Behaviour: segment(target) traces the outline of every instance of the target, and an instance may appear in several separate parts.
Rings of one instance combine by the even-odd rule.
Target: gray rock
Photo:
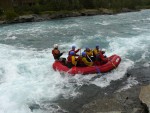
[[[99,12],[100,11],[96,10],[92,9],[94,10],[85,10],[81,11],[81,15],[84,16],[90,16],[99,14]]]
[[[120,111],[111,111],[109,112],[96,112],[99,113],[124,113]]]
[[[142,86],[141,89],[139,97],[142,102],[142,103],[146,104],[150,112],[150,85],[146,86]]]
[[[114,14],[113,10],[101,8],[98,10],[102,13],[100,14],[108,14],[109,15]]]
[[[122,12],[132,12],[133,10],[126,8],[122,8]]]
[[[3,21],[0,21],[0,24],[5,24],[7,22]]]
[[[132,112],[133,113],[144,113],[144,110],[140,108],[134,108]]]
[[[30,22],[34,21],[34,16],[32,15],[22,15],[24,16],[19,16],[18,21],[21,22]]]
[[[83,106],[82,108],[82,110],[83,108],[82,113],[123,113],[124,111],[123,110],[123,106],[114,98],[109,98],[111,99],[107,98],[103,98],[103,99],[96,100],[92,102],[90,102],[90,103]]]
[[[141,11],[138,9],[135,10],[127,8],[122,8],[121,12],[130,12]]]
[[[80,16],[82,15],[78,12],[72,12],[70,15],[70,17],[75,17]]]

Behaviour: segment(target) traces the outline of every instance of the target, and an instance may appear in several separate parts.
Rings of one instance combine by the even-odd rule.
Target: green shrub
[[[32,7],[31,10],[32,10],[34,14],[40,14],[40,6],[38,5],[36,5]]]
[[[1,8],[0,10],[0,16],[4,15],[3,14],[3,10]]]
[[[17,18],[17,13],[12,10],[9,10],[5,12],[6,19],[9,20],[13,20],[16,16]]]

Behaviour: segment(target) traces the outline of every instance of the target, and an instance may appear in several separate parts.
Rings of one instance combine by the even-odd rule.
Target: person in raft
[[[95,59],[96,62],[94,63],[97,65],[104,64],[108,62],[108,58],[104,55],[105,53],[105,51],[101,51],[99,48],[99,45],[96,45],[95,49],[93,51],[93,55]]]
[[[88,62],[89,61],[90,62],[94,60],[93,53],[93,52],[90,48],[86,47],[87,48],[83,51],[86,52]]]
[[[80,61],[78,61],[78,62],[81,67],[92,66],[93,64],[93,62],[89,62],[87,59],[87,55],[86,52],[82,52],[82,57]]]
[[[100,65],[103,64],[107,63],[109,60],[102,52],[99,52],[96,57],[96,62],[99,62]]]
[[[60,53],[59,49],[58,48],[58,44],[54,44],[53,48],[54,46],[54,49],[52,51],[53,56],[55,60],[60,60],[60,58],[63,54],[65,52]]]
[[[70,53],[67,59],[67,64],[68,68],[72,68],[72,67],[77,65],[77,59],[75,57],[75,52],[74,51],[70,51]]]
[[[96,45],[95,49],[93,51],[93,55],[96,59],[97,54],[100,52],[99,47],[99,45]]]
[[[80,56],[77,54],[76,53],[79,52],[81,49],[80,48],[76,50],[75,51],[76,46],[72,46],[72,48],[69,52],[68,55],[70,55],[70,52],[73,51],[75,52],[75,57],[76,56]]]

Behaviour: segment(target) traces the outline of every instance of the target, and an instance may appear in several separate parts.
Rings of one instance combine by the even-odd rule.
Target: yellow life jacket
[[[93,56],[93,54],[92,50],[88,51],[85,51],[86,53],[89,57]]]
[[[96,56],[98,53],[99,55],[100,50],[95,48],[93,51],[93,55]]]
[[[75,67],[77,63],[75,56],[73,56],[72,55],[71,60],[72,63]]]
[[[93,62],[91,62],[87,61],[86,57],[82,57],[82,60],[86,66],[92,66],[93,64]]]

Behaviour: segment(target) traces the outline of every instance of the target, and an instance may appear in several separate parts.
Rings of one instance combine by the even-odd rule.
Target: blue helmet
[[[76,52],[72,51],[71,50],[70,55],[74,55],[75,53]]]
[[[82,52],[82,56],[86,56],[86,52]]]
[[[76,48],[76,46],[72,46],[72,48]]]
[[[90,50],[87,46],[86,48],[86,51]]]
[[[99,45],[96,45],[96,48],[99,48]]]

